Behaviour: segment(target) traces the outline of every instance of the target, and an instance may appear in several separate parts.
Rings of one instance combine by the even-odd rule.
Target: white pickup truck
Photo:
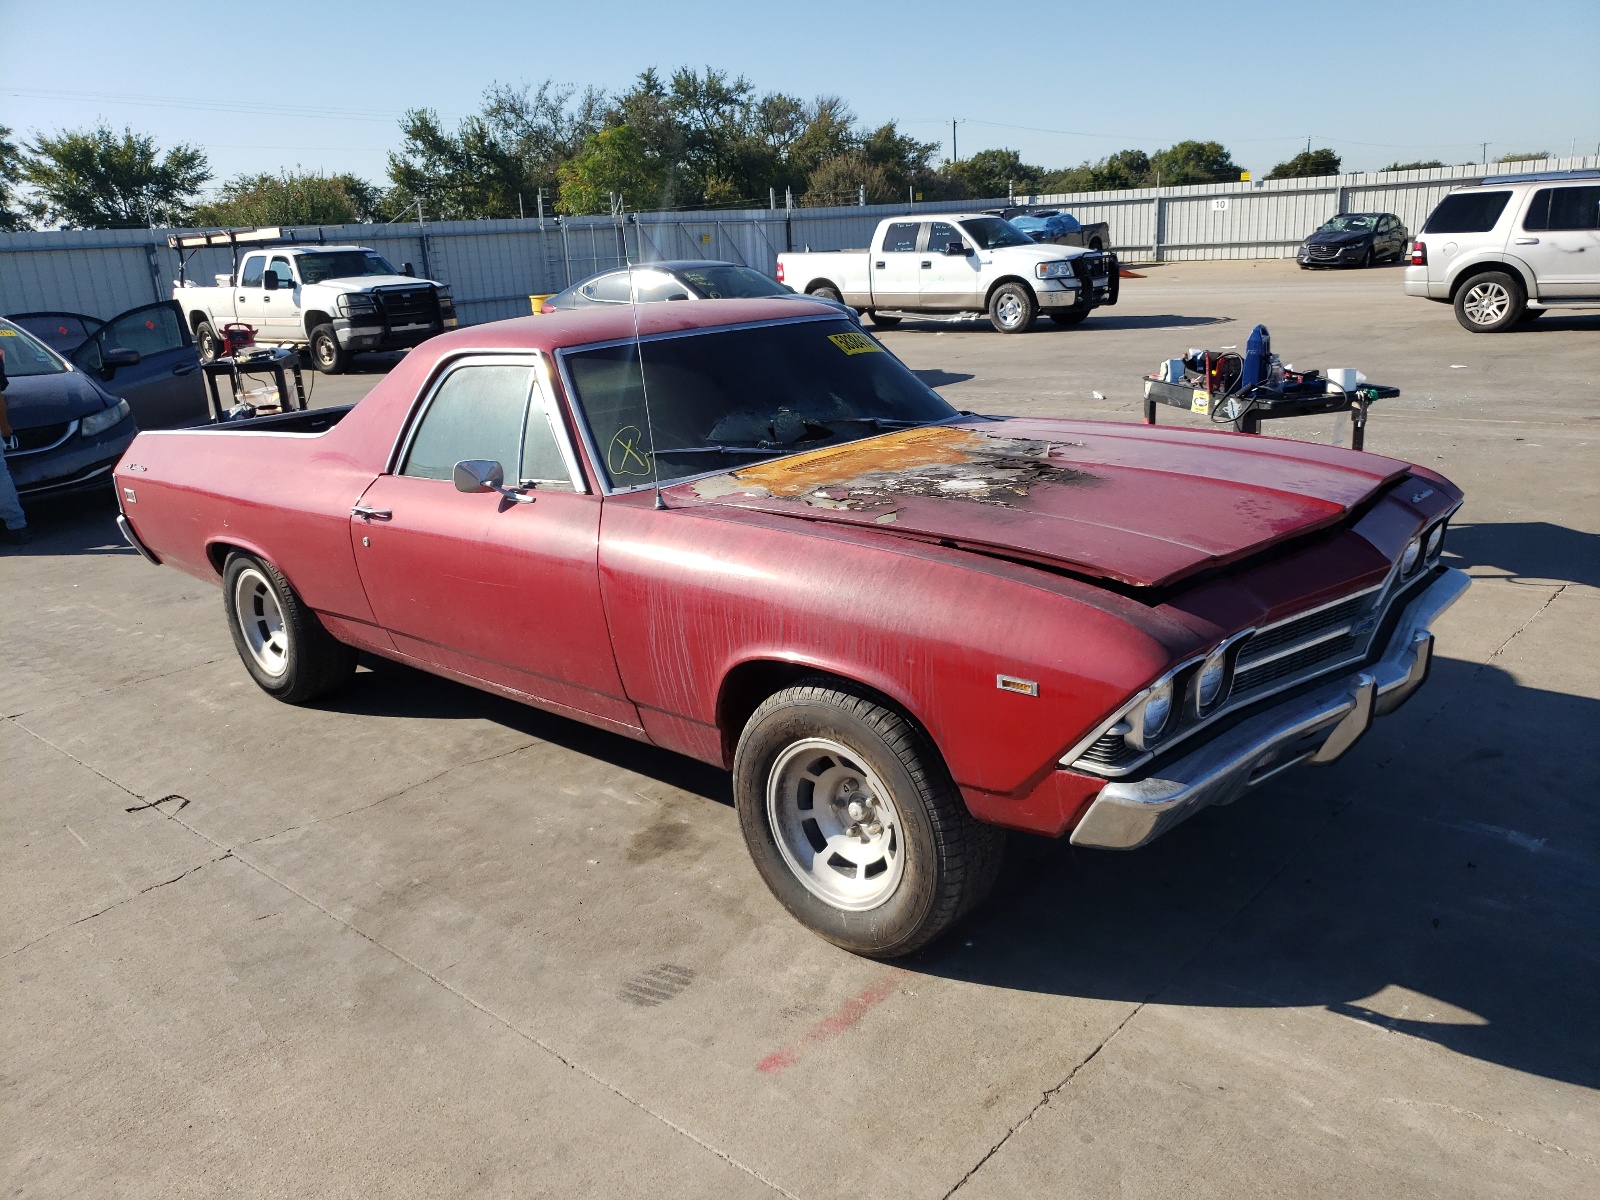
[[[222,354],[224,325],[240,323],[253,327],[257,342],[308,346],[312,363],[325,375],[345,372],[354,353],[407,348],[458,324],[448,286],[399,272],[373,249],[356,246],[282,244],[252,248],[242,254],[236,273],[216,275],[216,286],[199,286],[183,278],[174,287],[173,298],[181,305],[203,362]]]
[[[823,252],[789,252],[778,255],[777,278],[798,291],[845,303],[871,315],[876,325],[890,328],[906,314],[986,312],[993,326],[1003,334],[1027,331],[1041,311],[1059,326],[1077,325],[1098,305],[1117,303],[1119,278],[1115,256],[1076,247],[1037,243],[1006,221],[990,214],[950,213],[887,218],[879,224],[870,249]]]

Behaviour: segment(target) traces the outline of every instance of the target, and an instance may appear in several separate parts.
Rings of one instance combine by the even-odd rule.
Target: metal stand
[[[266,354],[254,357],[226,356],[202,364],[208,388],[211,419],[220,423],[226,410],[221,402],[217,382],[219,376],[229,379],[233,402],[238,403],[242,375],[270,374],[274,377],[281,411],[303,411],[307,408],[298,348],[276,347]],[[292,374],[294,385],[292,397],[288,385],[287,374]]]
[[[1377,400],[1397,397],[1401,391],[1393,386],[1366,384],[1352,392],[1327,392],[1324,379],[1307,380],[1304,384],[1287,384],[1277,392],[1257,388],[1248,401],[1240,397],[1217,397],[1187,384],[1175,384],[1147,376],[1144,381],[1144,424],[1155,425],[1157,405],[1165,405],[1204,415],[1241,433],[1259,435],[1262,421],[1283,418],[1349,412],[1352,420],[1352,449],[1364,450],[1364,435],[1371,404]],[[1229,419],[1230,411],[1237,411],[1239,416]]]

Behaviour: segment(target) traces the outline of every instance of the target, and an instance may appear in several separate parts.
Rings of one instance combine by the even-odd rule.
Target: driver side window
[[[928,251],[932,253],[944,253],[948,244],[953,243],[962,244],[963,239],[960,234],[952,225],[942,222],[934,222],[931,226],[928,241]]]
[[[292,269],[287,259],[282,256],[274,256],[266,272],[276,276],[278,281],[278,287],[282,289],[291,289],[294,285]]]
[[[438,387],[423,414],[400,471],[401,476],[450,481],[456,462],[471,459],[485,459],[500,462],[509,481],[521,478],[524,422],[534,378],[532,366],[503,364],[465,365],[450,372]]]

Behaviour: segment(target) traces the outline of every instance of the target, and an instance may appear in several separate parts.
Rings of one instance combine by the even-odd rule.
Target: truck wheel
[[[986,896],[999,872],[1005,833],[970,816],[935,749],[905,717],[826,678],[807,679],[770,697],[753,713],[740,739],[734,762],[735,800],[745,841],[763,881],[793,916],[822,937],[854,953],[885,958],[908,954],[933,940]]]
[[[1010,334],[1025,332],[1030,328],[1037,314],[1037,304],[1031,291],[1024,285],[1017,283],[1006,283],[997,288],[990,300],[988,311],[991,323],[998,332]]]
[[[888,315],[875,312],[870,314],[875,327],[889,329],[899,326],[903,318],[897,315]]]
[[[1091,310],[1088,306],[1081,308],[1074,308],[1059,312],[1051,311],[1048,318],[1059,327],[1071,327],[1081,324],[1087,317]]]
[[[1516,324],[1521,318],[1526,306],[1526,293],[1519,280],[1506,272],[1488,271],[1470,277],[1460,285],[1454,300],[1454,309],[1458,322],[1470,332],[1498,332]]]
[[[807,294],[821,299],[838,303],[843,303],[841,293],[835,288],[829,285],[820,285],[809,290]]]
[[[310,337],[310,351],[313,364],[320,373],[332,375],[344,373],[349,367],[351,354],[339,344],[333,327],[329,324],[321,324],[312,329]]]
[[[1103,245],[1102,240],[1098,237],[1093,237],[1087,246],[1090,250],[1098,252],[1103,250]]]
[[[209,363],[221,356],[222,344],[209,320],[201,320],[196,327],[194,336],[198,358],[203,363]]]
[[[341,687],[353,676],[356,666],[356,650],[335,640],[274,567],[251,555],[235,551],[226,561],[223,574],[223,597],[230,630],[237,651],[255,682],[268,694],[287,703],[301,704]]]

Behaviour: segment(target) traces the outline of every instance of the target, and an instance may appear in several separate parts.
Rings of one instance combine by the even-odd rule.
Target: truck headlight
[[[374,297],[366,293],[346,293],[339,296],[336,303],[341,315],[349,316],[356,315],[369,315],[378,311]]]
[[[1041,279],[1052,279],[1074,276],[1073,265],[1069,259],[1036,264],[1036,276]]]
[[[127,399],[121,399],[116,404],[82,418],[80,422],[80,435],[86,437],[91,437],[114,427],[131,416],[131,409]]]

